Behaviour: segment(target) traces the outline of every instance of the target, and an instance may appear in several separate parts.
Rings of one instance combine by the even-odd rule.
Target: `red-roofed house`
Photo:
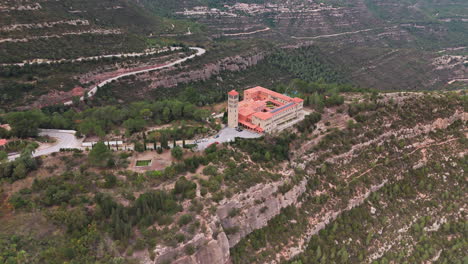
[[[234,127],[241,126],[257,132],[272,132],[284,127],[284,125],[296,121],[302,117],[303,103],[303,99],[290,97],[270,90],[262,87],[258,86],[244,91],[244,100],[239,102],[239,94],[233,90],[228,93],[228,127]]]
[[[8,142],[6,139],[0,139],[0,149],[5,147]]]
[[[79,86],[76,87],[71,90],[72,97],[73,96],[78,96],[80,97],[84,95],[84,88],[83,88]]]

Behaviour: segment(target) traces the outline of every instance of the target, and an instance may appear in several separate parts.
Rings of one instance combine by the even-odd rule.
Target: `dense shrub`
[[[257,162],[278,161],[289,160],[289,144],[296,138],[296,134],[282,133],[280,136],[274,137],[267,136],[263,138],[259,139],[238,139],[234,144],[242,150],[250,154],[253,161]]]
[[[180,199],[193,199],[195,196],[195,192],[197,187],[196,183],[189,181],[184,177],[181,177],[180,179],[176,181],[175,186],[173,191],[176,196],[180,197]]]

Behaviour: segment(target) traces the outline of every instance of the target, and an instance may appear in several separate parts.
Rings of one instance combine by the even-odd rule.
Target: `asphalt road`
[[[41,129],[39,135],[44,136],[48,136],[55,139],[56,141],[52,146],[39,147],[33,154],[34,157],[49,155],[53,153],[58,152],[62,149],[72,149],[70,148],[82,149],[83,139],[77,139],[75,136],[76,131],[72,130]],[[207,138],[198,143],[197,150],[203,150],[210,145],[216,142],[220,143],[234,141],[236,137],[243,138],[257,138],[263,135],[246,130],[239,132],[232,128],[225,127],[218,133],[218,137],[214,137]],[[14,160],[21,155],[17,153],[9,156],[8,158],[10,161]]]
[[[52,153],[61,151],[59,149],[76,148],[81,148],[82,143],[83,139],[78,139],[74,136],[76,131],[70,130],[41,129],[39,135],[44,136],[48,136],[55,139],[56,141],[52,146],[48,146],[43,148],[39,147],[33,154],[34,158],[35,157],[52,154]],[[8,157],[10,161],[18,158],[21,154],[15,154]]]
[[[125,73],[105,80],[100,83],[91,89],[88,93],[88,97],[90,97],[94,96],[98,89],[107,84],[124,77],[142,73],[144,73],[152,71],[171,67],[186,61],[195,57],[203,55],[206,51],[205,49],[197,47],[191,47],[188,49],[194,50],[197,52],[196,53],[186,57],[169,63],[164,65],[156,66],[152,68],[130,72]],[[68,101],[63,104],[67,105],[71,105],[73,101]],[[84,97],[81,97],[80,100],[84,100]]]

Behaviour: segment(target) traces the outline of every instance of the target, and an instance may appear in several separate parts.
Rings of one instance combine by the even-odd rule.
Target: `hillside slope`
[[[134,172],[125,160],[130,156],[124,151],[113,153],[114,163],[101,167],[92,164],[96,154],[63,152],[51,157],[44,157],[39,168],[24,179],[2,182],[0,242],[3,259],[23,259],[29,263],[93,262],[154,263],[293,263],[336,262],[340,263],[401,262],[418,263],[429,260],[452,263],[462,262],[466,249],[466,171],[467,128],[466,95],[460,92],[439,93],[347,93],[344,104],[325,108],[321,115],[316,112],[295,128],[283,134],[210,147],[203,153],[191,153],[160,171]]]
[[[450,81],[467,79],[466,58],[468,35],[467,27],[468,19],[468,5],[463,1],[449,1],[435,2],[426,0],[412,1],[393,1],[367,0],[333,1],[249,1],[222,1],[204,5],[200,3],[194,7],[188,4],[196,1],[186,1],[176,13],[179,17],[190,18],[208,26],[213,37],[246,39],[251,38],[263,38],[280,42],[284,45],[315,45],[322,46],[322,56],[336,62],[335,66],[342,69],[353,83],[363,86],[389,90],[438,89],[448,87]],[[463,56],[459,62],[456,70],[437,70],[432,63],[443,56]]]
[[[111,54],[135,52],[140,52],[147,48],[151,47],[151,42],[162,42],[149,40],[148,36],[166,33],[176,33],[180,30],[187,31],[182,25],[151,13],[143,7],[131,1],[122,0],[114,1],[107,0],[101,1],[43,1],[8,1],[2,4],[0,11],[3,18],[0,23],[0,63],[13,63],[36,59],[66,59]]]
[[[72,89],[79,87],[89,89],[86,83],[81,83],[82,78],[97,72],[109,74],[117,69],[136,68],[149,65],[147,59],[119,60],[117,67],[112,66],[113,62],[96,59],[99,63],[93,65],[76,61],[71,65],[31,66],[25,63],[71,60],[83,57],[149,52],[172,44],[198,45],[207,48],[206,60],[199,58],[189,63],[185,74],[176,69],[157,76],[142,76],[135,85],[145,88],[138,92],[153,90],[155,98],[168,94],[167,89],[181,85],[207,86],[214,82],[223,88],[225,84],[212,76],[221,77],[227,83],[236,83],[243,87],[252,84],[234,79],[226,79],[230,69],[236,68],[243,71],[258,64],[260,60],[251,63],[237,62],[236,56],[245,57],[257,53],[263,58],[271,53],[271,46],[287,50],[310,46],[315,51],[305,55],[303,61],[297,61],[297,65],[306,65],[311,56],[328,63],[327,67],[342,76],[341,82],[345,81],[358,86],[389,90],[455,89],[466,86],[468,70],[466,64],[466,43],[468,39],[466,11],[468,7],[464,1],[451,1],[435,2],[426,0],[408,1],[353,0],[303,1],[206,1],[186,0],[178,2],[157,0],[133,1],[127,0],[107,1],[79,1],[7,1],[0,6],[2,18],[0,25],[0,89],[3,95],[0,100],[3,107],[9,108],[27,105],[31,107],[43,106],[44,101],[57,102],[57,94],[66,93],[69,101]],[[273,83],[286,82],[293,78],[304,78],[310,71],[298,72],[297,66],[292,75],[290,71],[275,71]],[[116,84],[126,89],[134,89],[125,80]],[[223,61],[230,66],[219,66]],[[203,69],[193,73],[192,68]],[[263,41],[270,45],[257,45]],[[211,92],[215,91],[214,86],[209,86]],[[180,92],[168,91],[177,96]],[[291,56],[298,52],[292,51]]]

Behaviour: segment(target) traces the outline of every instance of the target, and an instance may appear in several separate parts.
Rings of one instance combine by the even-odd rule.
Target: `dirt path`
[[[96,56],[86,57],[81,57],[73,59],[62,59],[56,60],[42,59],[36,58],[38,59],[26,60],[21,63],[1,64],[1,66],[18,66],[22,67],[26,65],[35,63],[40,64],[51,64],[67,62],[76,62],[89,61],[101,59],[106,58],[117,58],[138,57],[150,55],[157,54],[169,51],[173,51],[183,49],[180,47],[171,47],[139,53],[131,53],[113,54]]]
[[[249,32],[235,33],[227,33],[229,34],[224,33],[223,36],[236,36],[249,35],[258,33],[268,31],[272,29],[269,27],[265,27],[267,28],[262,29]]]
[[[122,34],[121,30],[115,29],[91,29],[93,30],[88,30],[72,32],[68,32],[57,34],[47,35],[33,36],[22,38],[10,38],[0,39],[0,43],[9,42],[15,43],[20,42],[26,42],[38,40],[42,39],[61,38],[64,36],[74,35],[93,34],[103,35],[118,34]]]
[[[291,38],[296,39],[316,39],[332,37],[344,35],[354,34],[364,32],[375,30],[377,29],[365,29],[363,30],[354,31],[348,32],[338,33],[334,34],[322,35],[310,37],[301,37],[291,36]]]
[[[450,81],[449,80],[448,84],[453,84],[455,82],[468,82],[468,79],[454,79]]]

